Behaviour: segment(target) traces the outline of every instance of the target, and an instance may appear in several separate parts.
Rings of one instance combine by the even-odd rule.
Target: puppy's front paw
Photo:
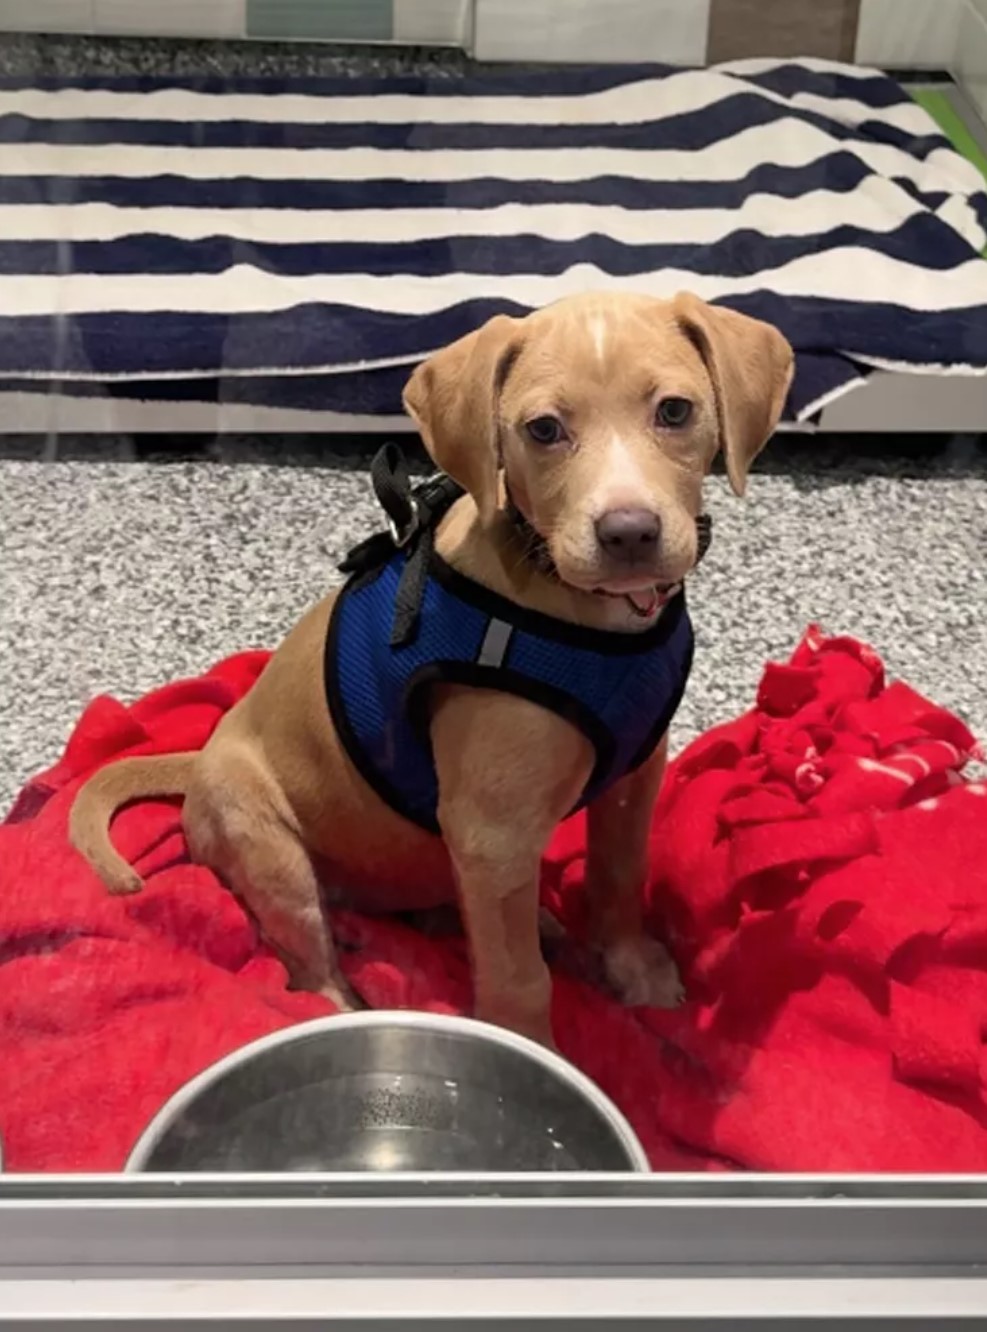
[[[354,990],[340,973],[319,988],[319,992],[341,1013],[345,1013],[362,1011],[366,1007]]]
[[[604,952],[604,965],[607,979],[623,1003],[629,1006],[646,1006],[669,1008],[678,1006],[684,998],[684,990],[675,964],[665,947],[656,940],[646,936],[642,936],[612,945]]]

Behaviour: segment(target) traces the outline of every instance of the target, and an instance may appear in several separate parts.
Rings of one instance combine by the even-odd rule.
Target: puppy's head
[[[793,352],[775,328],[683,293],[670,302],[613,293],[572,298],[517,320],[501,315],[416,368],[403,398],[435,462],[471,492],[484,523],[494,518],[500,499],[499,472],[503,469],[509,496],[545,541],[562,580],[579,589],[631,596],[678,583],[697,561],[695,517],[701,512],[701,484],[718,450],[723,451],[732,489],[743,494],[748,469],[778,423],[792,375]]]

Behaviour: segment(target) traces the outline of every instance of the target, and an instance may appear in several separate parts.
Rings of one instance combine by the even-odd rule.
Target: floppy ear
[[[520,321],[501,315],[433,356],[416,368],[404,390],[404,406],[418,427],[427,450],[438,466],[471,493],[484,524],[490,521],[496,512],[498,493],[499,443],[498,407],[499,393],[516,350]]]
[[[720,424],[720,444],[725,456],[728,477],[735,494],[744,495],[749,468],[775,429],[782,412],[794,371],[794,352],[784,336],[772,326],[723,307],[711,306],[690,293],[680,293],[673,302],[673,311],[679,323],[703,356],[715,390]]]

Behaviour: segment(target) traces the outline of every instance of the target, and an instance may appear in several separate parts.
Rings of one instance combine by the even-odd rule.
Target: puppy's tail
[[[113,894],[132,894],[142,889],[143,880],[114,847],[110,839],[109,824],[117,808],[136,799],[185,794],[195,751],[154,756],[125,758],[100,770],[81,788],[72,806],[69,821],[69,835],[72,845],[82,854]]]

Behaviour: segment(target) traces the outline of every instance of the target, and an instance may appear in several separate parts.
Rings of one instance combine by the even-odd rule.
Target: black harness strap
[[[465,491],[447,475],[437,473],[413,487],[402,450],[397,443],[388,443],[379,450],[371,463],[371,479],[375,494],[387,517],[388,530],[375,534],[350,551],[339,567],[343,573],[370,576],[384,566],[393,556],[395,549],[407,549],[407,558],[398,584],[390,642],[395,649],[415,640],[434,541],[434,527],[447,510]]]

